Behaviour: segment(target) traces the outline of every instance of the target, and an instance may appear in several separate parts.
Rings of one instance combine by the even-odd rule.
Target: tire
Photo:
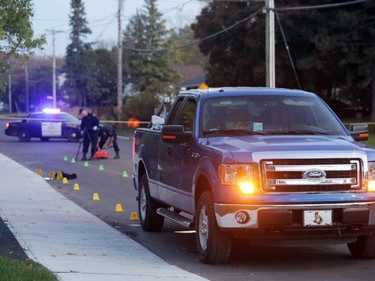
[[[67,131],[66,136],[66,137],[69,142],[78,142],[79,140],[79,135],[77,131],[71,129]]]
[[[19,129],[18,135],[19,141],[24,142],[28,142],[30,139],[30,135],[27,129],[21,129],[20,131]]]
[[[227,262],[230,256],[232,245],[232,237],[220,230],[217,224],[213,207],[213,201],[211,192],[203,192],[198,201],[196,208],[195,222],[196,228],[196,242],[198,253],[202,262],[209,264],[222,264]]]
[[[375,257],[375,233],[365,236],[359,236],[356,242],[350,243],[347,244],[349,250],[354,257],[366,259]]]
[[[164,218],[156,213],[157,208],[161,206],[151,198],[149,188],[147,175],[145,173],[141,178],[139,187],[139,191],[138,210],[140,223],[143,229],[143,230],[151,232],[158,231],[162,228],[164,222]]]

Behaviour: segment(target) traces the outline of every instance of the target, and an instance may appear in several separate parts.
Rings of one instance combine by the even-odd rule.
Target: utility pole
[[[63,32],[64,31],[57,31],[54,29],[50,30],[45,30],[51,32],[52,32],[52,42],[53,46],[52,57],[52,90],[53,102],[52,107],[55,108],[57,103],[56,100],[56,67],[55,48],[55,34]]]
[[[29,75],[28,66],[28,62],[26,59],[25,68],[25,86],[26,102],[26,112],[29,113],[30,106],[29,103]]]
[[[123,91],[122,70],[122,23],[121,19],[123,6],[123,1],[125,0],[118,0],[118,39],[117,48],[118,52],[117,71],[117,119],[120,120],[122,114],[123,102],[122,103],[123,95]]]
[[[10,60],[9,62],[10,70],[8,78],[8,93],[9,109],[9,113],[12,113],[12,71],[10,63]]]
[[[266,52],[266,86],[272,88],[276,87],[275,82],[276,78],[275,77],[275,24],[274,0],[253,0],[253,2],[265,2],[265,8],[264,12],[266,13]],[[227,0],[230,2],[251,2],[248,0]],[[214,0],[212,1],[218,1]]]
[[[275,87],[275,23],[274,18],[275,20],[274,9],[274,0],[265,0],[266,12],[266,68],[266,86],[273,88]]]

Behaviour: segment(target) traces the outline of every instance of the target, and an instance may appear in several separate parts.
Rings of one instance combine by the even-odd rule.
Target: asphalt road
[[[62,171],[69,174],[76,173],[78,179],[72,180],[65,184],[60,181],[46,179],[53,188],[95,215],[118,230],[126,234],[158,255],[169,262],[189,271],[200,275],[211,280],[287,280],[291,281],[328,280],[340,281],[351,280],[374,280],[373,272],[375,264],[375,260],[357,260],[352,258],[345,245],[326,245],[318,243],[312,246],[278,247],[269,246],[263,247],[250,245],[244,241],[237,241],[228,264],[215,266],[203,264],[197,260],[197,254],[195,248],[194,233],[175,224],[167,221],[160,233],[147,233],[142,230],[137,220],[132,220],[132,213],[137,211],[136,192],[133,187],[131,177],[131,152],[132,142],[130,137],[119,139],[121,159],[117,160],[113,159],[114,152],[110,149],[110,159],[90,161],[89,167],[85,167],[83,162],[72,163],[71,159],[75,157],[79,143],[69,143],[65,141],[52,141],[44,143],[36,138],[27,143],[20,143],[17,138],[4,136],[3,130],[5,121],[0,119],[0,152],[36,172],[40,168],[47,179],[51,171]],[[124,212],[116,212],[116,204],[120,204]],[[93,193],[98,193],[100,200],[93,200]],[[74,183],[79,185],[80,190],[74,190]],[[102,164],[103,170],[98,169]]]

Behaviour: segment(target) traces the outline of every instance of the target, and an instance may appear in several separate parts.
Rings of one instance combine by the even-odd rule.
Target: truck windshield
[[[301,96],[259,95],[251,95],[253,96],[222,97],[207,99],[203,104],[202,117],[202,135],[255,134],[310,134],[337,135],[348,136],[343,126],[334,116],[324,103],[319,98],[310,96],[306,97]]]

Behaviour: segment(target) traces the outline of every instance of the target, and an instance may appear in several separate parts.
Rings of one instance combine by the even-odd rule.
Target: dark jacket
[[[82,118],[80,128],[82,130],[95,130],[95,126],[97,131],[99,125],[99,121],[92,113],[88,113],[88,115]]]
[[[106,136],[110,137],[115,136],[117,135],[116,131],[114,127],[110,125],[104,125],[99,128],[99,137],[108,137]]]

